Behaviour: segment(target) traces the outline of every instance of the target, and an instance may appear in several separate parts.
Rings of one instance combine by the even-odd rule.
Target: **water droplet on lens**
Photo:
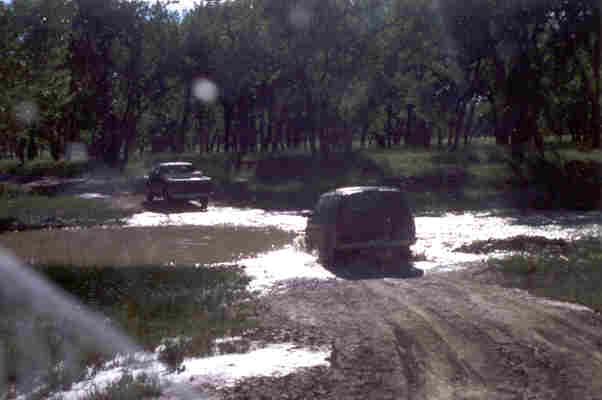
[[[214,83],[207,79],[197,79],[193,84],[193,93],[195,97],[204,102],[211,103],[216,101],[218,94],[218,87]]]
[[[310,11],[306,8],[299,5],[291,10],[289,17],[291,24],[295,27],[299,29],[306,28],[309,24],[311,20],[311,15]]]
[[[28,101],[24,101],[15,106],[14,109],[15,117],[22,122],[26,124],[31,124],[35,122],[39,119],[39,107],[33,102]]]

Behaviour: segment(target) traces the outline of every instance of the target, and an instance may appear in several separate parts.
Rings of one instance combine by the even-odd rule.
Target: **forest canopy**
[[[459,4],[451,0],[206,0],[179,14],[166,3],[131,0],[14,0],[0,5],[0,149],[3,157],[33,158],[44,148],[57,160],[63,156],[68,142],[86,142],[92,155],[114,166],[124,165],[134,151],[223,151],[228,152],[275,151],[303,146],[315,153],[350,148],[353,140],[384,146],[429,146],[434,141],[453,149],[475,136],[492,136],[500,146],[520,147],[529,144],[538,149],[546,135],[568,135],[583,148],[600,148],[600,1],[594,0],[466,0]]]

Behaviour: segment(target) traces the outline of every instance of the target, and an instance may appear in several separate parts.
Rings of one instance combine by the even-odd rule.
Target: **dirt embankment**
[[[298,340],[302,344],[329,344],[332,349],[329,367],[316,367],[286,376],[248,379],[229,389],[218,392],[218,398],[237,399],[268,399],[275,398],[298,399],[485,399],[602,400],[602,317],[584,308],[557,303],[530,296],[525,292],[477,282],[473,277],[474,269],[461,272],[428,275],[424,278],[406,280],[310,281],[292,286],[287,292],[275,293],[265,298],[264,326],[282,333],[282,340]]]

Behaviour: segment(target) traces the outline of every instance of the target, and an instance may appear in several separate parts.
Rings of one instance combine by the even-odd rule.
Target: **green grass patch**
[[[602,313],[602,247],[600,238],[590,238],[577,241],[569,250],[566,255],[551,254],[537,255],[518,255],[499,260],[490,260],[490,262],[501,270],[508,280],[507,285],[527,290],[535,295],[542,296],[557,300],[578,303]]]
[[[321,193],[341,186],[389,184],[398,178],[414,178],[418,184],[402,186],[416,201],[419,210],[444,209],[462,210],[487,207],[492,203],[499,204],[505,197],[508,206],[513,206],[518,196],[506,185],[513,174],[508,166],[509,155],[506,148],[498,145],[489,139],[475,139],[470,145],[453,152],[442,148],[421,149],[400,147],[385,149],[373,147],[361,149],[357,147],[351,152],[332,152],[326,157],[319,153],[315,154],[302,150],[290,150],[277,152],[249,153],[243,156],[241,168],[237,168],[238,155],[230,153],[170,153],[148,154],[144,158],[132,161],[125,169],[124,174],[130,177],[142,177],[158,162],[179,160],[191,162],[215,180],[218,192],[215,196],[261,207],[283,209],[312,207]],[[602,160],[602,151],[580,152],[571,143],[546,143],[550,149],[555,149],[566,159]],[[525,192],[525,186],[517,186],[518,191]],[[247,186],[241,191],[241,181]]]
[[[256,326],[248,318],[254,311],[253,295],[247,291],[249,278],[239,266],[196,267],[183,267],[143,266],[123,268],[113,267],[83,267],[63,265],[47,265],[34,267],[42,276],[74,297],[89,308],[105,316],[107,323],[123,331],[146,350],[151,351],[162,345],[159,357],[175,372],[186,357],[200,357],[215,354],[215,339],[226,336],[238,336],[243,330]],[[92,341],[81,338],[70,327],[69,321],[57,321],[46,315],[33,315],[26,302],[16,302],[6,299],[1,308],[0,342],[5,350],[0,363],[9,369],[5,372],[10,379],[27,390],[32,376],[37,376],[47,394],[84,378],[89,369],[98,370],[114,355],[99,353]],[[148,382],[141,384],[127,379],[109,390],[142,392],[149,388]],[[25,325],[30,333],[25,346],[20,338]],[[101,397],[108,392],[102,390],[91,394],[92,398],[122,398],[118,397]],[[67,356],[70,369],[63,368]],[[31,337],[36,337],[35,343],[31,343]],[[31,346],[37,346],[33,355]],[[71,347],[65,349],[65,342]]]
[[[23,177],[43,177],[50,176],[66,178],[71,178],[79,176],[97,167],[99,163],[92,161],[56,161],[45,159],[40,159],[27,162],[21,166],[18,161],[10,160],[4,160],[0,161],[0,174],[8,174]]]
[[[33,227],[38,226],[68,225],[89,226],[104,223],[117,222],[128,214],[124,211],[113,208],[108,201],[101,199],[86,199],[70,196],[63,196],[49,197],[20,194],[16,196],[6,195],[0,197],[0,220],[10,224],[21,225]]]

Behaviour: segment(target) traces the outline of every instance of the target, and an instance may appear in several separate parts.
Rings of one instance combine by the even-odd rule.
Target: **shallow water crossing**
[[[132,216],[123,227],[98,228],[9,233],[0,235],[0,245],[11,249],[23,260],[32,263],[61,263],[81,265],[132,265],[159,264],[177,265],[237,263],[245,266],[247,272],[252,278],[251,289],[264,292],[281,282],[297,279],[332,279],[337,277],[320,265],[315,255],[304,252],[303,237],[306,221],[300,212],[273,212],[251,208],[211,207],[205,212],[189,209],[181,211],[157,212],[149,211]],[[549,238],[577,239],[582,236],[600,237],[602,217],[594,213],[541,213],[525,215],[512,211],[493,211],[416,217],[417,241],[412,250],[424,260],[414,262],[414,266],[430,273],[462,268],[468,263],[503,254],[477,255],[453,251],[459,247],[477,240],[501,239],[519,235],[543,236]],[[247,376],[290,372],[296,367],[322,365],[328,354],[327,349],[312,351],[280,345],[263,349],[254,349],[249,353],[185,360],[186,373],[169,379],[173,384],[188,379],[228,383]],[[147,360],[138,364],[140,370],[160,371],[161,365],[150,355]],[[67,398],[78,398],[86,386],[79,386],[79,392],[64,393]],[[116,375],[108,368],[101,377],[110,379]],[[257,357],[272,361],[255,366]]]
[[[121,227],[23,232],[0,234],[0,245],[9,248],[23,260],[30,263],[62,263],[80,265],[119,265],[130,266],[155,264],[180,265],[236,263],[246,266],[249,274],[254,278],[252,285],[254,289],[266,289],[279,280],[294,278],[311,278],[326,279],[334,277],[318,263],[316,256],[305,251],[303,245],[303,234],[307,220],[299,212],[280,212],[249,208],[211,207],[205,212],[190,206],[184,210],[170,210],[166,212],[145,212],[134,215]],[[519,235],[542,236],[549,238],[575,239],[587,235],[599,237],[602,218],[598,213],[534,213],[527,215],[514,211],[491,211],[416,217],[417,242],[412,249],[422,261],[414,261],[414,266],[428,273],[461,268],[468,263],[503,254],[478,255],[453,251],[459,247],[477,240],[501,239]]]

